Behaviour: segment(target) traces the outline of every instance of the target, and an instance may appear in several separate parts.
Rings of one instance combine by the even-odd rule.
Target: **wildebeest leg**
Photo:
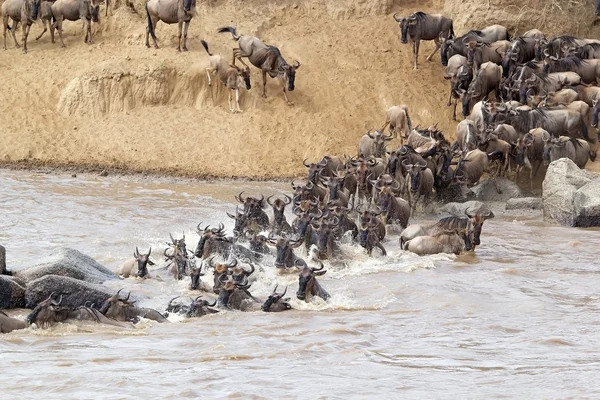
[[[458,101],[459,100],[455,99],[453,107],[453,115],[452,117],[453,121],[456,121],[456,110],[458,102]]]
[[[13,26],[11,32],[14,42],[16,48],[20,48],[21,47],[18,42],[16,38],[16,33],[19,22],[13,19]],[[8,24],[8,20],[9,16],[6,16],[7,19],[6,24]]]
[[[434,39],[434,42],[436,46],[434,50],[427,58],[428,61],[432,61],[431,60],[434,54],[441,48],[441,43],[440,45],[439,39]]]
[[[7,50],[6,41],[6,36],[8,28],[8,17],[6,14],[3,18],[3,32],[4,46],[4,50]]]
[[[387,256],[387,253],[385,249],[381,243],[377,241],[376,246],[381,250],[382,256]]]
[[[181,52],[181,42],[182,34],[183,22],[184,21],[180,20],[178,22],[178,46],[177,51],[180,52]]]
[[[106,5],[105,16],[107,17],[109,12],[110,4],[110,0],[106,0]]]
[[[228,92],[228,102],[230,110],[230,112],[234,113],[234,109],[232,105],[232,93],[233,89],[229,89]]]
[[[267,72],[263,70],[261,70],[262,74],[263,82],[263,92],[262,97],[265,98],[266,98],[266,78]]]
[[[293,102],[290,101],[287,95],[287,93],[285,85],[285,81],[282,79],[280,79],[280,81],[282,85],[283,92],[284,98],[288,106],[289,105],[293,105]]]
[[[39,36],[36,37],[36,41],[40,39],[44,34],[47,30],[47,22],[49,21],[45,20],[42,20],[43,26],[44,28],[42,32]]]
[[[418,55],[420,42],[419,40],[415,40],[413,44],[414,65],[414,69],[417,70],[418,68]]]
[[[214,73],[214,69],[210,67],[207,67],[206,69],[208,80],[208,85],[211,86],[212,86],[211,72],[212,73]]]
[[[86,36],[88,39],[87,43],[89,44],[93,44],[94,43],[93,39],[92,34],[91,20],[86,20],[87,24],[87,31]]]
[[[183,42],[183,51],[188,51],[187,46],[187,37],[189,25],[191,21],[191,20],[184,22]]]
[[[65,48],[65,46],[62,35],[62,29],[63,17],[61,16],[59,16],[56,20],[51,29],[57,28],[56,29],[58,30],[59,38],[61,42],[61,47],[64,48]]]
[[[241,113],[242,111],[239,104],[239,88],[236,88],[235,91],[236,102],[237,112]]]
[[[158,16],[152,16],[151,14],[150,18],[153,32],[156,32],[156,27],[159,19]],[[153,40],[155,49],[158,49],[159,47],[157,41],[153,35]],[[149,31],[147,27],[147,33],[146,37],[147,41],[147,47],[150,47],[148,43],[148,37]]]
[[[22,34],[23,50],[23,54],[27,54],[27,39],[31,25],[27,23],[26,23],[22,25]]]

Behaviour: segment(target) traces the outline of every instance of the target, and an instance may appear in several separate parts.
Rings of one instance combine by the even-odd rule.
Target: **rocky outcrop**
[[[54,292],[54,298],[58,298],[61,294],[63,297],[61,305],[69,307],[78,307],[86,304],[90,307],[93,303],[97,308],[109,297],[115,292],[106,287],[86,282],[65,276],[51,275],[47,275],[29,282],[25,292],[25,302],[27,308],[33,308],[40,302],[46,299]]]
[[[76,250],[65,248],[59,250],[55,253],[41,260],[33,267],[18,271],[17,276],[19,279],[27,283],[47,275],[56,275],[68,277],[90,283],[101,283],[107,280],[119,278],[116,274],[100,264],[90,257]]]
[[[542,199],[535,197],[527,197],[523,198],[518,198],[510,199],[506,202],[505,209],[508,210],[540,210],[542,207]]]
[[[469,201],[464,203],[449,203],[445,205],[441,210],[445,212],[458,217],[465,217],[465,211],[468,209],[470,213],[486,213],[489,211],[489,207],[481,201]],[[490,216],[493,217],[493,214]]]
[[[562,225],[582,227],[600,226],[600,178],[591,176],[586,171],[579,169],[570,159],[562,158],[550,164],[543,183],[543,214],[545,219],[552,220]]]
[[[19,308],[25,306],[25,288],[19,284],[16,280],[9,276],[4,275],[0,275],[0,309]]]
[[[472,190],[475,194],[477,200],[482,201],[506,201],[512,198],[522,197],[521,189],[512,181],[505,178],[496,178],[494,179],[488,179],[473,187]]]

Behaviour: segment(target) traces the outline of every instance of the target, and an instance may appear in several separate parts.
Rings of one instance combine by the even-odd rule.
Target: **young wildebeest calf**
[[[217,74],[222,83],[229,89],[228,96],[230,111],[233,113],[238,112],[242,112],[239,105],[239,87],[244,84],[247,90],[251,90],[250,75],[250,71],[249,66],[244,70],[234,65],[227,63],[223,57],[219,55],[213,55],[209,50],[207,42],[201,39],[202,44],[210,58],[210,67],[206,68],[208,78],[210,87],[212,85],[211,74]],[[235,92],[237,109],[234,109],[232,105],[232,91]]]

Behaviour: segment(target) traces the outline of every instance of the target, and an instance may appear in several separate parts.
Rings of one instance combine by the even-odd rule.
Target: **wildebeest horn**
[[[469,217],[469,218],[473,218],[474,216],[475,215],[469,212],[470,208],[467,208],[465,211],[465,215]]]
[[[242,194],[245,192],[243,191],[241,192],[236,196],[234,196],[236,200],[237,200],[241,203],[245,203],[245,199],[242,196]]]
[[[226,266],[232,268],[236,266],[238,262],[237,259],[233,258],[231,263],[230,264],[226,264]]]
[[[51,304],[56,305],[54,306],[59,306],[61,303],[63,299],[63,295],[62,292],[59,298],[58,302],[56,302],[53,300],[51,300]]]
[[[306,159],[307,161],[306,157],[303,161],[304,166],[308,168],[312,167],[311,166],[311,165],[306,163]]]
[[[205,231],[206,228],[204,229],[201,228],[202,220],[199,224],[198,222],[197,228],[197,232],[200,233],[204,231]]]
[[[267,198],[267,203],[271,206],[273,206],[273,203],[269,200],[276,195],[273,195],[275,194],[271,195],[268,197]]]
[[[288,205],[292,202],[292,198],[290,196],[286,195],[284,195],[284,196],[286,200],[284,200],[284,204],[287,205]]]
[[[149,251],[147,255],[149,257],[151,253],[152,249],[150,246]]]
[[[308,181],[306,185],[306,188],[309,190],[313,189],[314,185],[312,181]]]
[[[395,20],[395,21],[399,23],[399,21],[400,23],[402,19],[400,17],[400,20],[397,16],[396,17],[397,13],[394,13],[393,17]]]
[[[135,259],[139,258],[140,254],[139,253],[138,247],[136,245],[136,251],[134,253],[134,258],[137,258]]]
[[[130,297],[131,292],[128,292],[127,299],[126,297],[125,301],[128,301]]]
[[[320,268],[310,267],[312,268],[310,268],[312,272],[320,271],[324,269],[324,264],[322,262],[318,262],[320,263]]]
[[[171,240],[175,245],[176,241],[170,233],[169,233]]]
[[[273,291],[273,294],[277,294],[276,293],[278,287],[278,284],[277,283]]]

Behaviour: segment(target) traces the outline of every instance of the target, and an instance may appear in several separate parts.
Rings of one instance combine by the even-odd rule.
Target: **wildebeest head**
[[[201,228],[202,221],[197,226],[197,232],[200,236],[194,255],[197,257],[202,258],[209,255],[209,253],[214,249],[207,249],[207,243],[213,240],[227,241],[227,238],[225,237],[225,233],[223,224],[219,224],[219,228],[210,228],[210,225],[204,228]]]
[[[454,41],[453,39],[449,39],[441,38],[441,45],[440,52],[441,62],[443,66],[447,66],[448,64],[449,59],[453,54],[454,53],[453,49]]]
[[[185,233],[183,233],[183,237],[180,239],[176,239],[169,233],[171,241],[171,243],[167,242],[167,245],[175,247],[176,253],[185,254],[187,253],[185,239]]]
[[[147,264],[154,265],[156,264],[149,259],[151,252],[151,246],[148,253],[146,254],[142,254],[141,255],[136,245],[136,250],[134,253],[134,258],[136,259],[138,266],[138,277],[144,277],[148,275],[148,273]]]
[[[246,280],[248,280],[249,276],[255,271],[255,267],[251,262],[250,265],[250,270],[247,270],[240,265],[241,266],[234,266],[231,270],[231,274],[233,282],[237,284],[241,284],[242,283]]]
[[[366,248],[368,244],[368,240],[369,234],[372,229],[375,229],[376,225],[374,223],[370,222],[364,222],[360,224],[359,235],[359,244],[364,248]]]
[[[121,289],[115,294],[104,301],[99,311],[107,317],[120,321],[132,321],[137,319],[137,316],[135,312],[135,301],[129,301],[130,294],[124,299],[120,297],[120,292],[123,290]]]
[[[89,7],[89,11],[91,16],[91,20],[96,23],[99,22],[99,10],[101,2],[101,0],[85,0],[88,1]]]
[[[237,290],[247,291],[251,285],[247,281],[247,279],[240,283],[236,283],[231,280],[228,280],[222,276],[221,281],[221,287],[219,292],[218,301],[218,305],[221,307],[229,307],[229,301],[234,292]]]
[[[316,280],[316,276],[322,276],[328,271],[324,270],[324,264],[320,262],[320,268],[309,268],[303,260],[299,260],[295,263],[299,266],[303,266],[299,274],[299,288],[296,295],[299,300],[304,300],[308,302],[312,296],[318,296],[325,300],[327,300],[330,296],[320,285]]]
[[[321,259],[328,259],[332,257],[333,246],[334,238],[333,232],[334,228],[338,225],[340,221],[338,217],[333,217],[333,219],[329,221],[323,219],[318,225],[312,224],[312,230],[316,237],[316,243],[318,250],[318,257]]]
[[[191,290],[195,290],[199,289],[201,277],[205,275],[202,271],[202,264],[201,266],[196,268],[192,268],[190,275],[191,281],[190,288]]]
[[[276,255],[275,266],[278,268],[289,268],[293,267],[296,257],[293,252],[293,249],[299,247],[303,243],[303,239],[297,240],[291,240],[283,238],[280,238],[276,240],[270,234],[268,243],[271,245],[276,247]]]
[[[47,327],[63,321],[67,318],[68,310],[59,306],[63,298],[62,294],[57,302],[53,299],[54,291],[47,299],[39,303],[27,317],[26,320],[29,324],[35,323],[40,327]]]
[[[338,176],[336,173],[334,176],[330,177],[321,178],[323,184],[325,184],[329,191],[329,200],[333,201],[339,199],[340,195],[340,191],[343,191],[344,177],[342,176]]]
[[[393,202],[395,201],[395,197],[390,187],[385,187],[381,189],[379,200],[379,207],[383,214],[384,213],[389,213],[392,209]]]
[[[234,220],[234,226],[233,230],[234,238],[238,239],[243,236],[243,234],[247,232],[250,225],[247,216],[243,213],[239,212],[239,208],[236,206],[235,216],[227,212],[226,214],[228,217]]]
[[[409,35],[412,39],[414,28],[418,24],[417,17],[413,14],[405,18],[398,18],[394,13],[394,18],[400,27],[401,39],[401,43],[404,44],[408,43],[408,39]]]
[[[244,83],[246,90],[251,90],[251,72],[249,66],[244,69],[238,68],[238,76],[240,80]]]
[[[232,273],[233,268],[237,266],[238,261],[234,258],[229,264],[222,264],[220,263],[216,265],[213,264],[213,258],[211,258],[207,261],[209,266],[214,269],[213,291],[218,294],[221,288],[224,283]]]
[[[284,74],[284,82],[286,82],[288,91],[294,91],[295,87],[295,81],[296,73],[297,69],[299,69],[301,65],[297,60],[293,65],[287,65],[287,64],[282,67]]]
[[[270,199],[276,195],[272,195],[267,198],[267,202],[273,209],[274,214],[274,218],[276,221],[280,221],[284,219],[285,207],[291,203],[292,201],[291,197],[287,195],[284,195],[285,200],[280,199],[278,198],[273,201]]]
[[[387,135],[381,132],[377,131],[371,133],[371,129],[365,134],[374,141],[374,152],[373,157],[383,157],[385,154],[385,150],[386,142],[393,139],[393,135],[391,132]]]
[[[308,159],[304,159],[303,162],[304,166],[308,169],[308,181],[309,181],[315,184],[318,182],[318,178],[320,174],[327,165],[327,160],[322,160],[318,163],[310,163],[310,164],[305,161]]]
[[[408,164],[403,161],[403,165],[406,167],[409,172],[410,176],[410,190],[413,192],[418,192],[420,189],[422,172],[427,168],[427,163],[412,164]]]
[[[273,291],[266,300],[261,307],[262,311],[267,312],[279,312],[288,310],[292,308],[289,302],[290,298],[284,298],[287,291],[287,285],[283,293],[277,293],[278,284]]]
[[[243,214],[249,218],[254,218],[258,216],[262,211],[262,210],[266,208],[266,203],[264,195],[261,195],[261,199],[248,196],[245,198],[242,196],[244,192],[243,190],[234,198],[244,205]]]
[[[490,209],[483,213],[474,213],[469,211],[469,209],[465,209],[465,214],[469,219],[470,224],[472,228],[468,228],[466,229],[473,232],[473,239],[472,244],[478,246],[476,245],[480,245],[480,236],[482,229],[483,224],[486,219],[493,218],[494,216],[493,212]]]
[[[207,307],[213,307],[217,304],[217,300],[214,300],[212,304],[205,300],[200,299],[202,296],[198,296],[193,300],[188,309],[186,313],[187,318],[199,317],[205,315],[209,313],[216,313],[219,311]]]

